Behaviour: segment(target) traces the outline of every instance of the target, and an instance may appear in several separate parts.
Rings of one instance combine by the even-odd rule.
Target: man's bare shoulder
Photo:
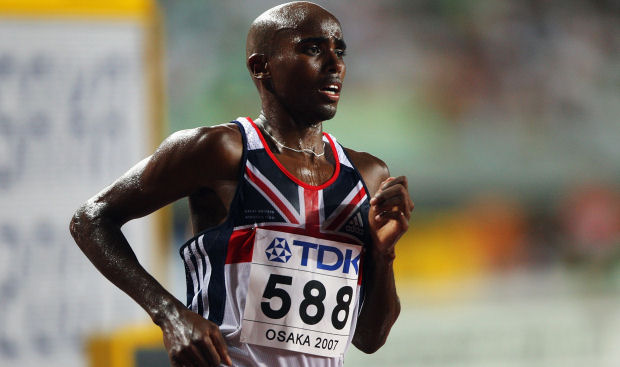
[[[143,181],[156,185],[171,185],[173,181],[178,186],[184,186],[184,192],[202,187],[211,187],[221,180],[237,180],[243,150],[241,134],[235,124],[224,124],[211,127],[199,127],[175,132],[165,139],[150,158],[149,157],[141,175]],[[182,176],[184,180],[179,180]]]
[[[204,153],[228,153],[237,152],[241,153],[242,145],[241,133],[235,124],[230,123],[207,127],[205,126],[177,131],[166,138],[159,149],[165,149],[174,148],[186,152],[192,152],[197,154]]]
[[[119,223],[146,215],[176,200],[189,195],[203,188],[214,188],[226,182],[236,182],[238,176],[242,152],[242,140],[239,130],[233,125],[219,125],[212,127],[202,127],[175,132],[163,141],[153,154],[136,164],[122,176],[92,199],[92,203],[98,203]]]
[[[241,133],[236,125],[232,123],[225,124],[208,127],[204,126],[195,128],[177,131],[166,138],[154,154],[155,157],[162,158],[166,160],[182,160],[185,165],[206,167],[210,165],[214,165],[220,168],[231,165],[236,166],[240,161],[243,149]]]
[[[361,174],[372,196],[378,189],[380,184],[389,177],[389,170],[384,161],[366,152],[359,152],[348,148],[344,148],[346,152],[353,164]]]

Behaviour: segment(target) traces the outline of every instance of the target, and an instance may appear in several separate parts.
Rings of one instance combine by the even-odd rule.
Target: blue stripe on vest
[[[203,243],[212,265],[211,276],[208,288],[208,292],[209,312],[208,319],[220,326],[223,321],[225,310],[226,295],[225,278],[225,266],[228,242],[233,230],[232,225],[224,230],[210,233],[215,235],[213,239],[204,237]]]

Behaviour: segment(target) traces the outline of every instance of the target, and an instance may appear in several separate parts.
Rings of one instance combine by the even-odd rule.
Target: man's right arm
[[[163,330],[164,342],[174,366],[217,366],[221,362],[231,364],[223,337],[216,325],[189,310],[157,282],[140,264],[121,230],[122,225],[132,219],[144,216],[178,199],[189,195],[201,188],[213,189],[217,185],[227,184],[236,185],[239,173],[242,148],[240,132],[234,125],[223,125],[210,128],[201,128],[179,132],[166,139],[153,155],[140,162],[112,184],[90,199],[78,209],[71,221],[70,230],[78,246],[104,276],[136,301]]]

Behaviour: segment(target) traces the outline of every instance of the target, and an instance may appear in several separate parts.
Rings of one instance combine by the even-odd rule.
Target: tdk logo
[[[265,251],[268,260],[276,262],[285,263],[291,258],[292,254],[287,241],[283,238],[275,237]]]
[[[360,254],[353,258],[353,251],[348,249],[343,253],[339,248],[327,245],[323,245],[297,240],[293,240],[293,246],[300,246],[303,248],[302,253],[301,266],[308,266],[308,258],[311,251],[316,251],[316,265],[318,269],[330,271],[335,271],[342,268],[342,273],[348,274],[352,268],[356,275],[358,272]],[[332,256],[328,255],[331,259],[328,261],[331,263],[326,263],[326,254],[329,253],[335,255],[335,262]]]

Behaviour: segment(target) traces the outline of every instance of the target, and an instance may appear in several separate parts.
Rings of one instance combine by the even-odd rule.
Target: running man
[[[382,347],[400,311],[393,270],[396,243],[407,229],[413,207],[405,177],[391,177],[385,163],[371,155],[343,148],[332,135],[323,132],[322,122],[335,116],[345,74],[345,44],[338,19],[320,6],[306,2],[292,2],[275,7],[260,15],[252,24],[247,37],[247,66],[262,101],[262,111],[256,119],[239,118],[231,123],[176,132],[165,140],[152,156],[145,159],[80,207],[71,221],[71,232],[81,250],[104,276],[134,299],[161,329],[172,366],[342,366],[344,353],[351,343],[368,354]],[[182,197],[188,197],[194,237],[180,248],[188,282],[187,305],[176,299],[142,268],[120,228],[131,219],[142,217]]]

